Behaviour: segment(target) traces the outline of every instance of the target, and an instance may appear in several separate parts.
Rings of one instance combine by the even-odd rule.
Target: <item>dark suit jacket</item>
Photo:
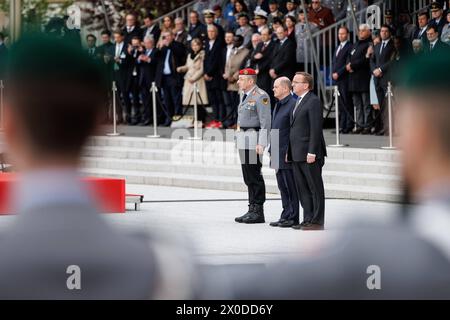
[[[288,150],[288,160],[291,161],[306,162],[307,155],[308,153],[316,155],[316,159],[321,159],[328,155],[327,154],[323,132],[323,123],[322,106],[319,98],[312,92],[308,92],[301,101],[294,114],[291,113],[291,121],[290,138]]]
[[[124,41],[127,46],[131,43],[131,39],[136,36],[140,38],[142,41],[142,29],[141,29],[137,26],[135,26],[133,30],[130,32],[128,32],[126,26],[124,29],[123,27],[123,32],[125,36],[125,37]]]
[[[443,42],[438,38],[438,40],[435,44],[432,51],[434,52],[438,50],[439,51],[444,51],[448,52],[450,48],[450,46],[446,44]],[[430,52],[430,45],[429,42],[427,47],[425,47],[425,52]]]
[[[187,37],[188,39],[188,34],[186,30],[184,30],[179,34],[175,34],[175,36],[174,40],[186,46],[188,45],[188,42]]]
[[[192,25],[189,28],[188,33],[190,37],[190,39],[188,38],[189,43],[192,39],[197,38],[198,38],[203,41],[207,38],[206,26],[204,24],[200,23],[197,23],[194,28]]]
[[[371,73],[376,69],[379,68],[382,70],[382,74],[381,78],[374,77],[375,85],[380,86],[386,88],[390,79],[390,71],[393,59],[392,59],[395,52],[395,48],[392,39],[386,45],[380,55],[380,51],[382,43],[377,44],[374,48],[374,53],[372,56],[370,61]]]
[[[264,43],[262,42],[258,44],[251,57],[252,61],[256,66],[259,71],[257,78],[257,85],[261,88],[266,91],[271,89],[272,83],[272,79],[269,74],[269,71],[271,67],[272,61],[272,57],[276,44],[273,40],[266,46],[268,47],[264,48]],[[263,57],[257,60],[253,57],[258,53],[262,53]]]
[[[420,39],[422,42],[424,46],[424,50],[429,43],[428,40],[426,33],[426,30],[419,36],[421,29],[418,27],[417,27],[413,35],[413,39],[412,40],[416,39]]]
[[[349,92],[369,92],[369,86],[371,74],[370,71],[370,61],[366,56],[367,50],[371,42],[370,38],[362,41],[359,40],[354,44],[347,59],[347,63],[351,62],[350,63],[352,68],[354,72],[349,73]]]
[[[443,28],[447,22],[446,15],[446,13],[439,21],[439,23],[436,23],[436,20],[434,18],[430,20],[428,24],[429,26],[433,26],[437,27],[437,30],[440,36],[441,33]]]
[[[271,155],[271,167],[277,169],[291,169],[291,164],[285,162],[285,159],[289,144],[291,115],[297,100],[291,95],[289,96],[276,103],[273,113],[271,125],[272,126],[270,146],[269,151]],[[274,130],[278,130],[278,137],[274,134]],[[274,154],[277,150],[276,145],[278,145],[278,152]]]
[[[161,33],[161,31],[158,24],[155,24],[153,28],[150,32],[150,35],[152,35],[154,39],[155,43],[155,45],[158,41]],[[142,28],[142,37],[143,39],[146,35],[148,30],[148,28],[144,27],[146,28]]]
[[[162,76],[163,78],[164,63],[168,48],[171,50],[170,57],[171,76],[175,78],[178,86],[182,86],[184,81],[183,75],[177,72],[176,68],[184,65],[186,58],[186,48],[180,43],[173,40],[169,47],[163,47],[160,51],[156,73],[156,83],[158,87],[161,86]]]
[[[274,54],[273,53],[272,59],[271,68],[273,68],[278,77],[285,76],[292,80],[295,73],[296,67],[296,47],[294,43],[290,39],[286,39],[284,43],[280,47],[280,43],[277,43]]]
[[[214,78],[210,81],[206,81],[207,86],[210,88],[218,89],[222,87],[223,79],[222,75],[224,70],[223,51],[223,42],[217,39],[210,50],[208,41],[206,42],[205,49],[204,70],[204,74],[208,76]]]
[[[338,75],[338,79],[335,83],[340,83],[346,81],[348,81],[348,71],[346,70],[346,66],[349,53],[352,46],[352,45],[348,40],[345,45],[339,52],[338,56],[336,56],[337,48],[338,50],[340,43],[338,46],[335,50],[333,54],[332,63],[332,73],[337,73]]]
[[[120,54],[120,63],[117,63],[119,69],[114,71],[115,76],[115,80],[119,82],[119,86],[120,86],[122,90],[128,91],[131,85],[132,77],[132,72],[134,64],[132,57],[128,53],[127,48],[127,44],[124,43],[122,50]],[[112,48],[113,58],[115,54],[115,44]]]
[[[138,62],[139,72],[139,86],[145,90],[146,89],[148,90],[151,86],[152,82],[154,82],[156,77],[156,72],[158,64],[158,56],[159,58],[158,49],[154,47],[149,56],[152,60],[149,62]]]

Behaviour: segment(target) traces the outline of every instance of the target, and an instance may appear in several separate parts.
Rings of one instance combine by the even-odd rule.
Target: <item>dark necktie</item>
[[[294,116],[297,109],[301,102],[302,98],[303,97],[299,97],[299,98],[294,108],[293,112],[293,116]]]
[[[340,44],[336,52],[336,58],[338,56],[340,51],[341,51],[342,47],[342,44]]]
[[[242,100],[242,101],[246,101],[245,100],[247,96],[248,95],[244,93]]]
[[[382,53],[385,47],[386,43],[383,41],[381,46],[380,55]]]

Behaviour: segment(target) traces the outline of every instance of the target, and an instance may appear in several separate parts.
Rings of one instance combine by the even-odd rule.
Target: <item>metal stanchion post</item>
[[[110,136],[118,136],[122,134],[117,132],[116,113],[116,94],[117,90],[116,83],[117,82],[113,81],[112,86],[112,91],[113,97],[112,95],[113,107],[113,131],[112,133],[108,133],[105,135]]]
[[[357,129],[357,122],[356,124],[357,116],[357,110],[355,105],[354,107],[354,126],[353,130],[356,131]]]
[[[339,100],[340,92],[339,94],[338,86],[334,86],[335,107],[335,111],[336,131],[336,144],[332,145],[329,145],[329,147],[344,147],[345,145],[340,143],[340,134],[339,129],[340,131],[339,124]]]
[[[198,113],[197,96],[199,92],[198,89],[198,85],[196,81],[193,86],[194,102],[194,135],[193,137],[189,137],[190,140],[201,140],[201,137],[198,136],[198,127],[197,123],[198,119]]]
[[[4,120],[3,111],[4,106],[3,99],[4,85],[3,80],[0,80],[0,131],[3,131]]]
[[[157,130],[157,112],[156,97],[156,93],[158,90],[154,81],[152,83],[150,91],[152,92],[152,96],[153,114],[153,135],[147,135],[147,137],[152,138],[160,138],[160,135],[158,135]]]
[[[384,149],[395,149],[397,148],[393,146],[393,131],[392,102],[392,97],[393,95],[391,82],[388,82],[388,86],[386,96],[387,94],[388,104],[388,111],[389,131],[389,146],[383,147],[381,148]]]

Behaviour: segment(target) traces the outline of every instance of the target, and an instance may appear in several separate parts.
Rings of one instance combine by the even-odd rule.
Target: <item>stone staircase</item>
[[[132,137],[94,137],[89,142],[84,152],[83,163],[83,173],[96,176],[124,177],[129,184],[143,184],[212,189],[238,191],[246,191],[246,187],[243,183],[238,155],[232,142],[208,142],[187,140],[142,138]],[[340,148],[328,148],[329,156],[326,160],[323,175],[327,198],[334,198],[387,201],[398,201],[400,197],[399,159],[400,153],[396,151],[372,149]],[[267,155],[264,159],[263,173],[268,193],[279,193],[277,188],[274,170],[268,167],[269,160]]]

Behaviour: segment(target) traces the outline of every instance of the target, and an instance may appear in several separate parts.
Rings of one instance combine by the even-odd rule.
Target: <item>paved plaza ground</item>
[[[329,241],[335,241],[340,232],[352,232],[350,227],[353,220],[376,221],[388,221],[395,218],[395,211],[399,205],[391,203],[326,199],[326,231],[308,231],[270,227],[268,222],[277,220],[281,212],[281,202],[276,195],[269,195],[265,207],[266,224],[251,225],[234,223],[234,217],[242,214],[247,209],[246,193],[238,192],[141,185],[127,185],[127,193],[143,193],[145,201],[152,201],[141,204],[141,211],[134,211],[131,204],[127,206],[129,210],[124,214],[107,214],[103,216],[115,227],[122,231],[143,231],[150,234],[157,234],[173,239],[178,239],[183,243],[189,243],[193,246],[196,258],[203,264],[212,265],[265,264],[298,257],[307,259]],[[0,232],[12,222],[14,216],[0,216]]]

